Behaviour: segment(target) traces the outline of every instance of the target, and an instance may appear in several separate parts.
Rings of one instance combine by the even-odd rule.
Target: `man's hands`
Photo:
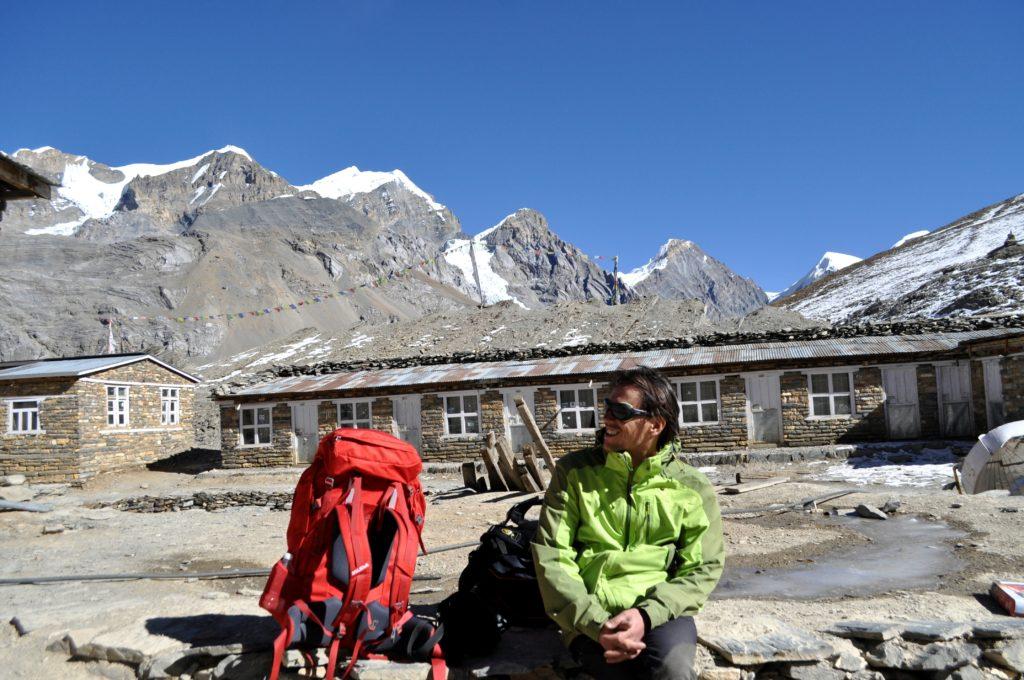
[[[643,641],[645,630],[644,620],[638,609],[630,608],[611,618],[602,625],[598,641],[605,650],[604,657],[607,663],[617,663],[635,658],[644,650],[646,646]]]

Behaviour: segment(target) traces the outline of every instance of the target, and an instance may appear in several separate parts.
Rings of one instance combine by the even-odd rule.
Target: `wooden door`
[[[885,399],[885,411],[890,439],[917,439],[920,435],[920,413],[918,397],[916,367],[887,367],[882,369],[882,376]]]
[[[778,444],[782,442],[781,395],[779,376],[771,374],[747,375],[746,382],[749,440],[753,443],[769,443]]]
[[[294,437],[296,461],[300,463],[307,463],[312,462],[316,452],[319,440],[319,435],[316,403],[298,403],[292,405],[292,429]]]
[[[971,392],[969,366],[967,360],[956,364],[938,366],[936,370],[940,424],[942,436],[949,437],[970,437],[973,433],[973,417],[971,405]]]

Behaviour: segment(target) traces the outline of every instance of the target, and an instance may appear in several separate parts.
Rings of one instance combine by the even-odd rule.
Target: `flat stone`
[[[138,666],[152,657],[160,656],[183,646],[180,642],[166,637],[150,635],[145,630],[132,626],[104,632],[81,644],[75,643],[72,647],[72,657],[118,662]]]
[[[941,621],[921,621],[902,624],[900,634],[903,639],[914,641],[932,642],[950,640],[966,636],[972,629],[972,624]]]
[[[901,630],[897,624],[886,622],[875,622],[855,620],[837,622],[825,631],[839,637],[868,640],[888,640],[898,635]]]
[[[888,515],[881,510],[873,506],[866,504],[858,504],[855,509],[855,513],[859,516],[864,518],[884,520],[888,519]]]
[[[995,647],[984,652],[986,658],[1003,667],[1018,673],[1024,673],[1024,640],[1017,639],[1011,642],[997,644]]]
[[[876,668],[916,671],[950,671],[976,661],[982,652],[977,645],[959,641],[931,643],[925,646],[912,643],[890,640],[881,643],[866,651],[865,658],[869,665]]]
[[[1024,638],[1024,619],[999,619],[995,620],[975,623],[972,626],[971,636],[976,639],[1017,639]]]
[[[257,653],[233,654],[221,660],[209,675],[210,680],[254,680],[268,677],[273,661],[273,654],[269,652],[259,652]]]
[[[744,640],[717,635],[708,635],[698,634],[700,641],[720,654],[730,663],[743,666],[786,661],[819,661],[834,655],[834,648],[830,643],[808,632],[781,624],[776,630],[751,639]]]
[[[358,680],[427,680],[431,673],[431,665],[427,663],[402,663],[380,660],[360,660],[356,665],[353,671],[353,676]],[[239,676],[237,680],[247,680],[250,676]]]
[[[0,492],[0,498],[11,502],[22,503],[31,501],[36,495],[31,488],[20,486],[3,488]]]
[[[860,654],[852,652],[842,652],[835,660],[833,665],[837,669],[850,672],[855,672],[863,670],[867,667],[867,663]]]
[[[835,669],[828,661],[820,661],[815,663],[803,664],[791,664],[787,666],[784,672],[788,677],[794,680],[845,680],[846,674],[844,671]]]
[[[880,672],[871,670],[862,670],[852,673],[849,677],[850,680],[886,680],[885,676]]]
[[[51,534],[56,534],[61,533],[65,531],[65,525],[45,525],[42,530],[42,534],[46,535]]]
[[[742,671],[738,668],[716,667],[702,669],[697,680],[742,680]]]
[[[940,676],[942,680],[992,680],[991,675],[972,665],[967,665],[952,671],[945,675]]]
[[[11,486],[18,486],[26,483],[26,476],[21,474],[11,474],[9,475],[0,476],[0,486],[6,487]]]

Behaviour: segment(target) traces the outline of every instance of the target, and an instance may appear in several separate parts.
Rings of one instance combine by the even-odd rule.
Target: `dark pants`
[[[696,677],[694,666],[697,639],[696,628],[692,617],[679,617],[651,630],[644,638],[646,647],[636,659],[613,664],[604,661],[604,650],[601,645],[588,637],[580,635],[570,646],[571,652],[587,673],[597,680],[618,680],[648,678],[663,680],[691,680]]]

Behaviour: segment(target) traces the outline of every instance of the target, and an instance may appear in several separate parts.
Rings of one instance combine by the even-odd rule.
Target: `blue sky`
[[[593,255],[620,255],[624,270],[641,265],[670,237],[689,239],[771,291],[797,280],[826,249],[868,257],[911,230],[935,228],[989,203],[1024,192],[1024,39],[1024,2],[760,2],[648,3],[331,1],[315,2],[82,2],[63,0],[6,7],[0,55],[9,67],[0,108],[0,150],[50,145],[113,165],[177,160],[233,143],[294,183],[305,183],[352,164],[372,170],[400,169],[456,212],[468,233],[484,229],[521,206],[543,211],[556,232]]]

